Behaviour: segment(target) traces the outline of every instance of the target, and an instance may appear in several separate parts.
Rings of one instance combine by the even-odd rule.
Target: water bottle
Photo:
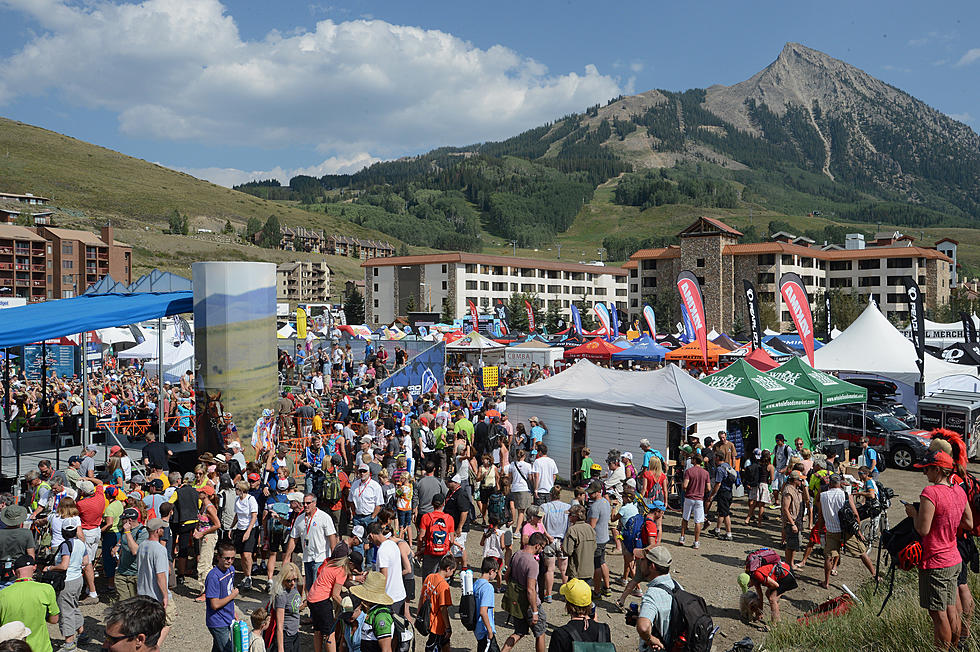
[[[462,586],[462,592],[465,596],[473,593],[473,571],[468,569],[461,572],[461,576]]]
[[[249,628],[246,622],[242,620],[236,620],[232,626],[232,630],[233,646],[234,652],[248,652],[250,645],[250,633]]]

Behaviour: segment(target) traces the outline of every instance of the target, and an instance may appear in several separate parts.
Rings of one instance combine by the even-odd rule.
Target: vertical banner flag
[[[649,304],[644,306],[643,315],[651,335],[656,340],[656,322],[654,310]]]
[[[975,325],[971,315],[966,312],[961,312],[961,317],[963,325],[964,343],[977,343],[977,335]]]
[[[297,308],[296,313],[296,334],[298,339],[305,340],[307,336],[307,316],[306,311],[302,308]]]
[[[689,314],[685,305],[681,302],[682,323],[684,331],[681,335],[680,339],[686,344],[694,341],[696,337],[694,328],[691,322]]]
[[[524,302],[526,310],[528,323],[529,332],[534,332],[536,329],[536,325],[535,321],[533,308],[529,302],[530,301],[525,300]]]
[[[697,340],[701,349],[705,366],[707,366],[707,335],[706,322],[700,285],[696,276],[688,271],[682,271],[678,276],[676,281],[682,304],[686,309]]]
[[[803,280],[796,273],[784,273],[780,279],[780,292],[784,303],[788,308],[808,358],[809,364],[814,366],[814,338],[812,314],[808,297]]]
[[[602,328],[607,336],[611,333],[610,316],[607,307],[601,303],[596,303],[593,308],[594,311],[600,323]]]
[[[479,332],[479,320],[477,308],[473,301],[468,301],[470,309],[471,318],[473,331]]]
[[[583,333],[582,325],[581,320],[581,316],[578,308],[572,303],[571,308],[572,322],[574,330],[576,336],[582,337]]]
[[[831,302],[829,291],[824,293],[826,323],[825,334],[825,342],[829,343],[832,338],[833,324]]]
[[[743,279],[743,285],[746,299],[749,322],[749,326],[752,340],[753,349],[761,348],[762,344],[762,330],[759,310],[758,299],[753,284],[748,279]]]
[[[619,319],[618,310],[614,304],[610,302],[609,306],[611,329],[610,339],[616,339],[619,335]]]
[[[925,328],[922,296],[918,285],[912,277],[904,277],[903,280],[906,291],[909,308],[910,325],[917,357],[917,364],[921,380],[916,385],[916,395],[920,397],[924,394],[924,365],[925,343]]]
[[[509,334],[509,316],[507,307],[502,299],[497,299],[494,308],[501,326],[501,330],[504,335]]]

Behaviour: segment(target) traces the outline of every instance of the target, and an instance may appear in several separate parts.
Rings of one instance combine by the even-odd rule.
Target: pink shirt
[[[530,537],[533,533],[537,532],[546,533],[546,529],[543,522],[539,522],[537,526],[534,526],[530,523],[525,523],[522,528],[521,532],[522,536]]]
[[[929,500],[935,507],[935,513],[929,533],[922,538],[922,554],[921,569],[932,569],[947,568],[958,564],[962,561],[956,545],[956,532],[967,504],[966,494],[960,486],[928,485],[921,491],[920,498]]]

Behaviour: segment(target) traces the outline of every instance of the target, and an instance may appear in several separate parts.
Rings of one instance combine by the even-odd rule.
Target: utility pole
[[[557,256],[560,261],[561,258],[561,250],[562,244],[559,242],[557,245],[558,256]]]
[[[516,240],[512,240],[511,243],[513,247],[513,256],[516,257],[516,246],[517,244]]]

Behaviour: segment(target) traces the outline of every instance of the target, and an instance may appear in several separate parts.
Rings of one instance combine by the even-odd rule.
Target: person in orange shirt
[[[430,633],[425,645],[425,650],[439,650],[443,652],[450,652],[449,606],[453,604],[448,580],[454,573],[457,567],[456,559],[451,555],[447,555],[441,558],[438,571],[427,576],[423,583],[419,604],[419,610],[427,600],[431,600],[431,612],[429,622]]]

